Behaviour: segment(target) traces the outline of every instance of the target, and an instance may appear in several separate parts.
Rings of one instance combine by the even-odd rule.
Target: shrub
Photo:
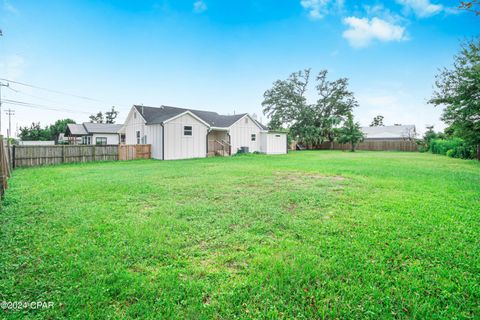
[[[430,144],[430,151],[435,154],[446,155],[453,158],[472,159],[476,156],[476,149],[472,146],[467,145],[462,139],[456,138],[451,139],[433,139]]]

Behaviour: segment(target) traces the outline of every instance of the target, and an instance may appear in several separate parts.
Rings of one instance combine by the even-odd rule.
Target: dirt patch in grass
[[[294,182],[307,182],[310,180],[325,180],[333,182],[337,182],[346,180],[346,178],[342,176],[332,176],[324,175],[317,173],[306,172],[286,171],[277,171],[272,174],[279,180]]]

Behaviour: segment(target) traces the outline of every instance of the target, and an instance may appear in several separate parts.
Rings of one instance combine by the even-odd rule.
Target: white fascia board
[[[261,131],[263,131],[268,132],[262,128],[258,123],[257,121],[252,118],[249,114],[245,114],[244,116],[240,118],[229,127],[228,127],[229,129],[238,122],[246,117],[250,118],[250,120],[254,122],[257,126],[258,127],[259,127]]]
[[[163,124],[165,124],[171,121],[184,115],[188,114],[197,120],[202,123],[209,128],[210,128],[210,125],[200,118],[193,113],[187,110],[188,111],[186,111],[164,121],[163,120]]]

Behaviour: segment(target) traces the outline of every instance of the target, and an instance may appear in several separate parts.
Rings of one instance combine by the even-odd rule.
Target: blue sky
[[[456,1],[417,0],[375,1],[323,0],[235,0],[67,1],[44,1],[0,0],[0,26],[4,35],[0,40],[0,77],[96,99],[86,100],[11,84],[12,90],[2,88],[2,98],[33,103],[57,109],[67,109],[75,112],[39,109],[3,104],[15,110],[14,124],[25,125],[38,120],[44,125],[68,116],[78,121],[87,121],[89,113],[115,105],[121,112],[119,120],[123,120],[132,104],[169,105],[211,110],[227,114],[243,112],[255,113],[266,122],[261,110],[262,95],[276,79],[285,79],[291,72],[310,67],[314,73],[327,68],[332,78],[348,77],[360,105],[355,111],[356,119],[366,126],[376,114],[384,114],[386,123],[416,124],[421,132],[426,124],[434,124],[439,129],[444,127],[439,119],[441,110],[425,103],[431,94],[437,68],[450,65],[461,40],[478,34],[480,19],[472,14],[458,11]],[[2,132],[6,132],[7,118],[2,114]],[[312,86],[308,96],[313,100],[316,95]]]

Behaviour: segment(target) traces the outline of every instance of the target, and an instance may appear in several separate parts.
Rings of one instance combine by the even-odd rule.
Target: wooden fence
[[[418,151],[418,145],[414,142],[407,140],[367,140],[360,143],[356,146],[356,150],[384,151],[399,151],[414,152]],[[351,146],[350,144],[340,144],[336,142],[331,143],[327,142],[320,145],[318,149],[325,150],[350,150]]]
[[[52,165],[64,163],[89,162],[94,161],[106,161],[129,160],[144,158],[150,158],[150,145],[56,145],[54,146],[13,146],[11,156],[13,168],[28,167],[44,165]],[[132,148],[136,152],[124,152],[124,150],[131,150]]]
[[[151,156],[151,145],[119,145],[118,154],[118,160],[124,161],[122,160],[143,159],[149,159]]]
[[[8,182],[7,181],[10,176],[11,172],[10,171],[11,169],[10,164],[8,160],[9,159],[8,155],[10,150],[9,149],[7,145],[6,146],[4,141],[3,136],[0,135],[0,197],[4,197],[3,196],[8,186]]]

